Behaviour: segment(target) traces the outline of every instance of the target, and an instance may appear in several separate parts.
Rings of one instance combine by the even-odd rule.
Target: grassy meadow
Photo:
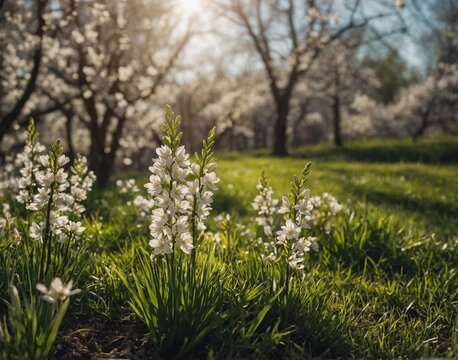
[[[224,153],[218,156],[218,174],[222,177],[221,187],[223,191],[216,195],[218,211],[235,211],[243,215],[250,210],[250,205],[256,193],[255,185],[263,168],[270,178],[274,191],[282,195],[287,192],[292,174],[298,174],[308,161],[312,161],[312,172],[308,184],[313,194],[318,195],[326,191],[337,197],[339,201],[353,206],[357,205],[385,216],[391,216],[402,226],[408,226],[431,233],[440,233],[452,237],[458,233],[458,142],[456,137],[441,137],[429,139],[421,139],[416,144],[408,140],[362,140],[351,142],[341,150],[330,144],[312,145],[293,149],[291,158],[270,158],[267,151],[254,152],[250,154],[238,153]]]
[[[342,151],[325,144],[294,149],[289,158],[273,158],[263,151],[248,153],[217,153],[217,174],[221,178],[208,224],[209,229],[198,249],[192,266],[177,274],[179,285],[168,282],[168,269],[150,265],[148,240],[149,215],[141,217],[129,194],[121,193],[114,183],[106,190],[93,192],[88,200],[84,225],[86,229],[87,261],[77,283],[82,292],[74,297],[57,337],[52,357],[65,359],[114,358],[266,359],[291,358],[452,358],[458,355],[458,179],[458,139],[450,137],[422,140],[415,144],[402,140],[374,140],[349,143]],[[253,219],[255,215],[251,204],[257,193],[256,185],[263,168],[277,198],[288,192],[293,174],[300,174],[309,159],[313,163],[306,186],[314,196],[329,191],[344,207],[338,214],[312,226],[309,233],[317,238],[320,250],[306,254],[303,270],[296,273],[290,285],[283,282],[281,269],[270,265],[259,255],[262,250],[257,239],[263,236]],[[231,213],[230,221],[216,222],[215,216],[222,213]],[[147,180],[143,173],[135,177],[140,189]],[[184,262],[187,255],[177,253],[175,261]],[[160,303],[166,297],[171,303]],[[196,275],[186,273],[192,268]]]

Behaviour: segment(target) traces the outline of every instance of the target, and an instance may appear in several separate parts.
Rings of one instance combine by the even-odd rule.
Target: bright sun
[[[194,14],[200,12],[202,9],[202,0],[180,0],[181,4],[182,7],[185,12],[189,14]]]

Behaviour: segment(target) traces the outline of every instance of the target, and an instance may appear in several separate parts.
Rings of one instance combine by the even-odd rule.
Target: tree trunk
[[[108,161],[102,161],[99,165],[99,172],[97,175],[97,184],[99,188],[103,188],[107,185],[111,175],[113,168],[113,164]]]
[[[293,124],[293,134],[292,145],[295,147],[301,145],[303,139],[300,135],[300,126],[305,119],[308,111],[308,107],[309,99],[302,101],[300,107],[300,111]]]
[[[122,135],[122,131],[126,120],[126,116],[123,116],[117,119],[118,123],[115,130],[112,135],[111,143],[107,145],[107,131],[103,127],[99,127],[96,123],[93,123],[90,129],[91,133],[90,165],[92,169],[97,177],[97,184],[99,188],[103,188],[107,185],[114,168],[116,160],[116,155],[120,146],[120,140]],[[110,147],[106,151],[106,146]]]
[[[234,130],[232,126],[229,130],[229,147],[230,151],[234,151]]]
[[[287,142],[287,119],[288,119],[290,96],[284,96],[277,99],[277,117],[274,128],[274,143],[272,155],[277,156],[287,156],[288,152],[286,144]]]
[[[339,96],[336,92],[333,97],[333,114],[334,136],[334,141],[336,146],[343,146],[343,141],[341,133],[341,113],[340,98]]]
[[[63,110],[66,117],[65,127],[66,129],[66,137],[68,149],[68,155],[70,160],[70,164],[74,164],[73,163],[75,159],[75,153],[73,143],[72,129],[73,117],[72,111]]]
[[[97,177],[97,183],[99,187],[103,187],[106,183],[103,175],[102,174],[101,168],[103,164],[103,155],[105,150],[104,147],[104,138],[103,134],[99,134],[99,127],[95,124],[91,124],[90,128],[91,140],[89,159],[89,164],[90,168],[94,173]]]
[[[268,127],[266,126],[264,126],[261,132],[261,148],[268,148],[269,144],[268,145],[269,136]]]
[[[113,169],[113,165],[110,161],[108,155],[110,154],[105,154],[102,149],[99,149],[99,145],[95,144],[91,146],[90,163],[90,167],[96,176],[97,185],[99,188],[103,188],[107,185]]]
[[[425,132],[429,125],[429,115],[431,110],[430,109],[431,104],[428,104],[428,105],[424,113],[422,114],[421,119],[421,123],[419,127],[414,133],[412,137],[412,141],[415,142],[416,142],[421,135]]]
[[[412,137],[412,141],[415,142],[417,141],[419,137],[423,135],[428,126],[428,121],[427,121],[424,116],[422,119],[422,122],[420,126],[414,133]]]
[[[0,143],[7,132],[8,133],[16,119],[18,118],[29,99],[35,90],[38,76],[40,71],[43,49],[42,45],[43,31],[45,24],[43,14],[48,1],[45,0],[39,0],[37,6],[37,15],[38,27],[35,35],[39,38],[39,42],[33,56],[33,65],[31,70],[30,77],[26,85],[23,93],[9,113],[3,116],[0,123]]]

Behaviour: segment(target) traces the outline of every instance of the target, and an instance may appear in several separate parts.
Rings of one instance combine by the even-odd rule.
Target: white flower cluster
[[[49,289],[44,285],[40,283],[36,285],[37,290],[43,294],[43,299],[48,302],[54,304],[60,301],[60,302],[64,301],[69,297],[76,294],[80,293],[81,289],[73,289],[73,283],[71,280],[68,284],[64,284],[60,278],[54,278],[51,283]]]
[[[133,203],[140,211],[140,212],[141,217],[145,217],[148,213],[149,214],[151,210],[154,206],[154,200],[145,198],[145,197],[139,194],[137,195],[136,195],[133,201]]]
[[[85,212],[85,208],[82,204],[83,201],[87,199],[87,195],[92,189],[92,187],[96,179],[94,172],[88,170],[88,165],[86,157],[77,157],[73,165],[70,170],[71,174],[69,182],[70,195],[69,193],[66,198],[69,204],[69,211],[78,214]]]
[[[17,155],[5,168],[8,169],[8,177],[4,179],[2,187],[7,189],[12,198],[3,200],[16,202],[23,205],[31,214],[32,221],[28,223],[29,236],[33,240],[43,241],[43,236],[45,232],[56,235],[61,242],[67,237],[78,238],[84,229],[77,217],[85,210],[82,202],[87,198],[87,194],[91,189],[95,179],[93,172],[88,171],[86,158],[78,156],[68,174],[63,168],[69,162],[69,158],[62,154],[60,143],[55,144],[50,155],[44,155],[45,147],[39,143],[37,134],[32,121],[29,126],[29,131],[26,144],[23,151]],[[15,238],[21,237],[14,226],[14,218],[4,204],[1,224],[3,229],[7,223]]]
[[[12,196],[11,200],[23,205],[26,210],[30,211],[31,219],[28,223],[29,236],[33,240],[43,241],[43,237],[45,233],[57,236],[60,243],[67,238],[77,239],[82,233],[84,228],[78,220],[80,215],[85,209],[82,203],[87,197],[87,193],[90,191],[95,180],[95,176],[92,171],[88,171],[86,158],[78,156],[69,172],[64,171],[64,166],[68,164],[69,158],[62,154],[62,148],[59,141],[55,143],[49,155],[44,155],[44,146],[39,143],[33,122],[30,122],[27,140],[24,151],[18,154],[9,168],[9,183],[8,187]]]
[[[260,180],[257,186],[259,192],[256,196],[252,204],[253,208],[257,211],[258,215],[255,220],[257,224],[263,227],[264,233],[271,240],[263,243],[265,251],[268,255],[262,255],[264,259],[272,262],[276,261],[279,255],[279,247],[285,249],[290,267],[295,270],[299,270],[303,268],[304,254],[310,250],[318,251],[319,249],[317,238],[311,236],[307,237],[302,235],[303,230],[311,228],[309,223],[312,218],[312,212],[313,206],[310,195],[310,190],[299,191],[306,179],[308,172],[308,166],[304,171],[302,180],[295,178],[297,192],[292,191],[290,197],[282,196],[282,204],[278,208],[278,200],[273,198],[273,192],[272,188],[268,186],[268,181],[263,171]],[[275,215],[284,215],[286,221],[277,232],[275,228],[276,223]],[[262,243],[262,237],[257,240]]]
[[[282,201],[282,205],[278,212],[281,214],[289,214],[289,217],[279,231],[277,231],[277,245],[283,246],[287,249],[289,266],[294,270],[300,270],[304,268],[303,262],[305,253],[309,251],[312,246],[312,241],[316,243],[316,239],[302,236],[302,229],[310,229],[311,211],[313,207],[310,201],[310,190],[307,189],[300,192],[295,199],[293,204],[288,197],[283,196]]]
[[[119,189],[121,193],[126,194],[134,194],[139,192],[139,188],[136,184],[135,179],[129,179],[125,180],[119,179],[117,180],[116,181],[116,185]]]
[[[28,205],[31,201],[35,187],[36,180],[35,175],[39,170],[39,166],[38,157],[44,153],[45,147],[38,142],[39,141],[34,142],[28,139],[23,151],[17,155],[13,163],[9,167],[11,175],[10,177],[8,186],[12,194],[17,194],[16,199],[19,203]]]
[[[213,201],[213,191],[218,190],[216,185],[220,180],[214,171],[217,165],[213,161],[205,166],[196,163],[192,163],[190,168],[191,170],[191,175],[195,179],[187,181],[188,191],[188,195],[187,197],[191,205],[189,216],[195,220],[195,226],[197,231],[204,231],[206,228],[204,222],[211,210],[211,205]]]
[[[343,208],[343,207],[337,200],[334,196],[326,192],[324,192],[322,196],[313,196],[310,198],[310,202],[317,211],[314,212],[312,219],[315,220],[319,217],[323,217],[327,218],[330,216],[334,216],[338,214]]]
[[[133,200],[129,200],[127,203],[129,206],[133,204],[135,206],[140,210],[140,216],[144,217],[151,212],[151,210],[154,206],[154,200],[146,198],[140,194],[139,195],[140,190],[137,185],[135,179],[129,179],[125,180],[117,179],[116,184],[122,194],[126,194],[130,196]]]
[[[149,169],[152,173],[145,187],[152,196],[155,207],[152,211],[152,222],[150,226],[150,233],[152,238],[149,244],[153,249],[154,254],[169,254],[173,252],[175,242],[182,251],[189,254],[193,248],[193,235],[196,230],[203,231],[205,228],[204,221],[210,213],[213,193],[219,180],[213,171],[216,166],[215,162],[204,166],[190,163],[189,156],[186,152],[184,146],[180,146],[175,150],[169,146],[164,145],[156,150],[158,157],[153,160],[153,165]]]
[[[254,199],[252,205],[253,209],[257,211],[258,215],[255,220],[257,224],[263,227],[264,233],[267,237],[272,237],[274,233],[274,220],[273,216],[277,211],[278,199],[273,199],[273,191],[261,178],[261,182],[257,184],[256,188],[257,188],[259,192]]]
[[[71,214],[76,215],[81,214],[84,210],[84,206],[80,203],[87,198],[87,192],[91,189],[94,179],[93,173],[87,171],[86,161],[83,157],[75,164],[78,168],[73,167],[71,171],[72,176],[68,180],[68,173],[64,171],[63,167],[69,162],[69,158],[62,154],[53,159],[48,155],[42,155],[38,158],[41,166],[34,174],[38,186],[37,191],[33,196],[32,201],[27,205],[27,209],[41,216],[41,221],[31,223],[29,233],[31,239],[36,240],[43,241],[43,235],[47,225],[52,234],[57,235],[59,242],[63,242],[67,237],[79,238],[85,228],[79,221],[71,221],[69,215]],[[18,202],[21,202],[22,198],[18,198]]]
[[[15,225],[15,220],[10,211],[10,205],[6,203],[3,203],[1,208],[0,223],[0,236],[1,236],[5,233],[11,233],[15,241],[18,242],[22,239]]]
[[[175,153],[175,155],[170,147],[164,145],[156,150],[158,157],[153,160],[153,165],[149,169],[152,173],[147,184],[145,186],[157,206],[152,212],[152,222],[149,228],[152,238],[149,244],[153,248],[154,254],[169,254],[173,252],[173,246],[176,242],[185,253],[189,253],[193,247],[192,237],[188,230],[188,219],[187,215],[190,207],[190,203],[186,198],[188,191],[186,184],[186,178],[189,173],[189,156],[185,151],[184,146],[179,147]]]
[[[274,240],[275,224],[274,216],[278,211],[278,199],[273,199],[273,192],[272,188],[268,186],[267,179],[263,170],[259,183],[255,186],[259,192],[255,197],[252,203],[253,210],[256,210],[258,215],[255,219],[257,225],[261,226],[265,235],[270,240],[263,242],[262,238],[258,238],[258,242],[263,244],[265,252],[269,255],[262,255],[265,260],[274,261],[277,259],[277,248]]]

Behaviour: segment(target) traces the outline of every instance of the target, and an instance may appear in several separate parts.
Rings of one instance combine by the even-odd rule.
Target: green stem
[[[199,170],[198,181],[198,191],[194,194],[193,201],[193,207],[191,219],[191,224],[192,236],[194,248],[191,255],[193,269],[195,266],[195,252],[198,245],[198,240],[196,236],[196,227],[197,205],[197,196],[202,192],[204,187],[201,181],[204,175],[205,167],[208,161],[208,153],[206,152],[204,157],[203,157],[201,165]]]
[[[290,269],[289,262],[288,264],[290,254],[289,247],[287,247],[286,250],[286,286],[286,294],[289,294],[290,280]]]
[[[42,251],[40,273],[40,280],[45,276],[48,269],[48,265],[50,256],[49,253],[51,250],[49,235],[50,235],[50,216],[52,205],[52,201],[54,193],[54,181],[51,185],[51,191],[47,206],[46,214],[45,231]],[[45,253],[46,257],[46,273],[45,270]],[[48,254],[46,254],[46,250],[47,250]]]
[[[71,234],[66,244],[66,246],[64,245],[62,246],[65,246],[65,250],[63,251],[62,260],[61,270],[60,273],[64,274],[65,264],[66,266],[69,250],[70,244],[73,237]]]

